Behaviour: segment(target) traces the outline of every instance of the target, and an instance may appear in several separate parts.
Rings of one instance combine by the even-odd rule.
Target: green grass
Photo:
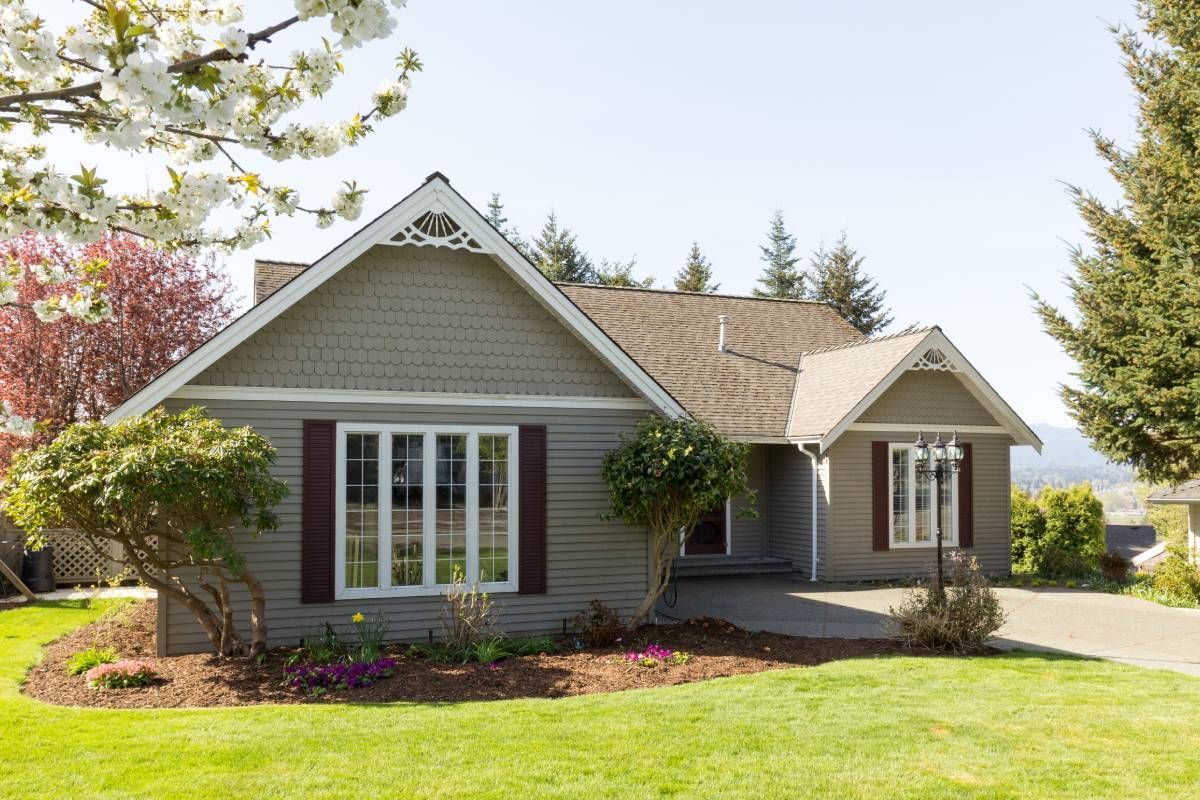
[[[834,798],[1186,797],[1200,790],[1194,733],[1200,720],[1200,679],[1105,663],[1026,653],[979,659],[890,658],[852,661],[676,687],[560,700],[430,705],[317,705],[201,710],[126,711],[65,709],[43,705],[19,695],[18,682],[43,645],[95,615],[77,603],[58,603],[0,612],[0,797],[475,798],[609,797]]]

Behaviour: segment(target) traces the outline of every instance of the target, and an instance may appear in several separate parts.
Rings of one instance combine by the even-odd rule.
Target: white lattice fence
[[[46,531],[47,542],[55,549],[53,555],[55,578],[59,584],[94,583],[99,575],[99,581],[106,581],[119,575],[126,569],[120,546],[102,547],[102,552],[97,552],[78,532],[67,529]]]

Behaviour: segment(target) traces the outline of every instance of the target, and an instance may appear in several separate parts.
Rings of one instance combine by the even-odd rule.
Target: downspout
[[[810,582],[817,582],[818,547],[817,543],[818,527],[818,481],[817,474],[819,459],[819,452],[809,450],[801,443],[798,448],[809,457],[811,464],[811,558]]]

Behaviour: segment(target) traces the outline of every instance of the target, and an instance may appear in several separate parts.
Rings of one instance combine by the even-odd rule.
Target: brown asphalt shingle
[[[1200,478],[1170,488],[1156,491],[1150,494],[1147,498],[1149,502],[1182,502],[1195,501],[1200,503]]]
[[[726,435],[741,438],[772,438],[785,436],[789,408],[801,352],[864,340],[862,334],[824,303],[792,301],[633,288],[559,284],[559,288],[692,415],[709,423]],[[727,315],[726,339],[729,352],[718,351],[719,315]]]
[[[264,300],[297,275],[304,271],[308,265],[303,263],[265,260],[256,260],[254,267],[254,301],[256,305]]]

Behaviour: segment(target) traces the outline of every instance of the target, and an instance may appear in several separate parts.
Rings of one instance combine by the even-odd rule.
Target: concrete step
[[[790,560],[774,557],[732,556],[720,555],[683,556],[676,561],[676,573],[679,578],[703,578],[719,576],[774,574],[794,572],[794,568]]]

